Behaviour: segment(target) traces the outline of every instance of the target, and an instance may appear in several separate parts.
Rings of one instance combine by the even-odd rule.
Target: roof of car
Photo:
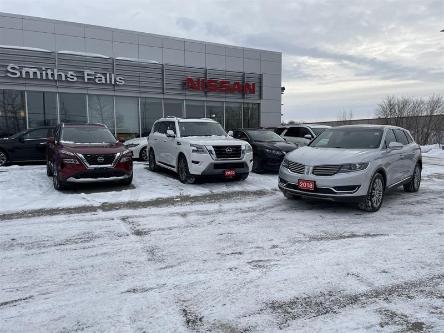
[[[63,127],[106,127],[106,125],[98,123],[61,123],[60,125]]]
[[[351,125],[345,125],[335,127],[337,128],[369,128],[378,129],[393,128],[404,129],[402,128],[397,126],[389,125],[370,124],[369,124],[355,124]]]
[[[328,125],[316,124],[310,124],[303,123],[299,124],[296,124],[282,125],[277,128],[282,128],[299,127],[304,126],[314,128],[328,128],[332,127]]]
[[[165,117],[157,120],[156,122],[161,121],[177,121],[175,120],[182,122],[216,122],[215,120],[208,118],[189,118],[171,117]]]

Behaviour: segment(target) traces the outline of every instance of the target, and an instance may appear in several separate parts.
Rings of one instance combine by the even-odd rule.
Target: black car
[[[238,129],[233,131],[233,137],[239,139],[247,141],[253,147],[253,171],[257,173],[268,171],[277,172],[283,159],[285,154],[297,148],[297,145],[290,143],[272,131],[265,129]]]
[[[7,138],[0,138],[0,166],[3,166],[9,163],[16,162],[42,162],[46,161],[46,150],[48,138],[53,136],[53,127],[40,127],[38,128],[30,129],[19,132]]]

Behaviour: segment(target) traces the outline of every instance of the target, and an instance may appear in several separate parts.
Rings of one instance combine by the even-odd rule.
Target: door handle
[[[46,145],[46,143],[44,142],[38,144],[42,145]]]

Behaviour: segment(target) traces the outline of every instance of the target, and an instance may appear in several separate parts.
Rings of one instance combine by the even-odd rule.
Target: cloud
[[[288,1],[260,0],[256,1],[198,0],[185,3],[180,0],[127,0],[123,3],[116,0],[79,0],[75,2],[51,0],[22,0],[19,7],[16,0],[1,0],[0,11],[61,19],[200,40],[281,51],[283,55],[283,83],[288,87],[282,99],[284,117],[301,120],[305,117],[335,118],[338,113],[351,108],[356,116],[368,116],[385,94],[421,96],[434,93],[444,94],[444,33],[440,33],[444,11],[442,0],[371,0],[308,0]],[[302,110],[310,110],[306,115]]]

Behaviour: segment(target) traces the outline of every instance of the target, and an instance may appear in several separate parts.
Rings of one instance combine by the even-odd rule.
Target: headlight
[[[191,149],[192,153],[205,154],[207,153],[205,146],[197,144],[190,144]]]
[[[285,157],[282,162],[281,166],[287,169],[288,169],[289,165],[289,163],[287,159]]]
[[[338,172],[339,173],[345,173],[349,172],[360,171],[364,170],[368,167],[369,163],[367,162],[362,162],[364,163],[359,163],[343,164]]]
[[[253,151],[251,145],[247,144],[245,147],[245,153],[249,154],[247,153],[252,153]]]
[[[64,158],[62,159],[63,163],[68,164],[80,164],[80,162],[75,158]]]
[[[132,152],[129,150],[125,150],[122,154],[120,159],[119,162],[124,162],[122,163],[128,162],[132,160]]]
[[[136,144],[132,143],[134,144],[129,144],[125,145],[125,148],[129,149],[127,148],[133,148],[138,146],[140,144]]]
[[[284,153],[280,150],[267,148],[264,148],[265,153],[269,154],[278,155],[278,156],[283,154]]]
[[[75,154],[69,151],[62,149],[58,152],[62,155],[69,156],[76,156]]]

